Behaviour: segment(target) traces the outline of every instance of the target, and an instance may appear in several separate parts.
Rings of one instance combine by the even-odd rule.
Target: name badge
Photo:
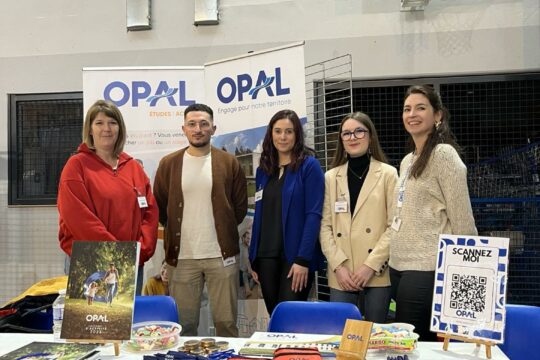
[[[260,190],[255,193],[255,200],[256,202],[262,199],[263,195],[263,189]]]
[[[345,201],[336,201],[335,204],[335,213],[344,213],[348,212],[348,203]]]
[[[230,257],[229,257],[225,259],[223,259],[223,263],[224,267],[226,267],[232,265],[236,263],[236,260],[234,256]]]
[[[399,217],[395,216],[394,217],[392,223],[391,228],[396,231],[399,231],[401,224],[402,220]]]
[[[137,197],[138,203],[140,208],[144,208],[148,207],[148,205],[147,200],[145,196],[139,196]]]

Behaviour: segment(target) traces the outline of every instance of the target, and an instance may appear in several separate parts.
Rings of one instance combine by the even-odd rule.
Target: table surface
[[[434,360],[457,359],[464,360],[483,359],[487,359],[485,352],[485,347],[477,348],[475,344],[467,343],[450,343],[448,351],[442,349],[443,344],[440,342],[419,342],[418,347],[414,352],[408,355],[410,360]],[[53,334],[32,334],[10,333],[0,333],[0,356],[17,349],[33,341],[48,342],[53,342]],[[104,345],[101,349],[100,355],[96,359],[107,360],[129,360],[142,359],[142,354],[135,354],[127,352],[121,345],[121,353],[119,357],[114,357],[114,350],[112,345]],[[215,338],[218,340],[226,340],[234,348],[238,350],[247,339],[243,338]],[[501,360],[508,359],[498,347],[495,345],[492,349],[492,360]],[[368,353],[367,359],[375,359],[386,360],[387,358],[385,353],[372,353]],[[194,338],[182,337],[181,344],[185,341]]]

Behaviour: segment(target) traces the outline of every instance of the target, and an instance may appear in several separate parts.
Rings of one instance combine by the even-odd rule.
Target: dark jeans
[[[307,287],[299,292],[293,292],[291,288],[292,286],[292,278],[286,279],[291,267],[284,258],[257,258],[254,265],[255,271],[257,272],[263,296],[268,313],[271,315],[278,303],[284,301],[306,301],[308,297],[314,277],[314,272],[309,271]]]
[[[335,302],[344,302],[353,304],[358,306],[364,318],[364,320],[379,323],[386,323],[389,306],[391,289],[388,285],[387,287],[368,287],[361,291],[351,292],[330,288],[330,301]]]
[[[416,271],[410,270],[404,271],[400,271],[390,268],[390,275],[392,292],[391,295],[396,302],[396,313],[395,322],[401,322],[408,323],[415,326],[414,332],[418,333],[421,341],[436,341],[437,338],[436,333],[430,332],[431,312],[435,274],[435,271]]]

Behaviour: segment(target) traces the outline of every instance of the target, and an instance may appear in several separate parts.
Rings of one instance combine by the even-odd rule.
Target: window
[[[9,163],[8,167],[9,179],[9,187],[8,191],[9,205],[55,205],[56,201],[59,179],[61,171],[68,158],[76,149],[81,140],[83,120],[83,109],[82,92],[70,93],[10,95],[9,124]]]

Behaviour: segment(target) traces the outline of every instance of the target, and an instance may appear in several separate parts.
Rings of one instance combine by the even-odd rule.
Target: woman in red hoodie
[[[126,138],[126,127],[120,110],[111,102],[100,100],[91,106],[86,115],[83,127],[83,142],[78,148],[78,153],[69,158],[61,174],[57,203],[59,212],[59,239],[61,248],[70,256],[73,242],[77,240],[114,241],[138,241],[141,245],[139,271],[137,281],[137,295],[141,292],[143,280],[143,265],[154,253],[157,239],[158,211],[148,178],[140,164],[123,151]]]

